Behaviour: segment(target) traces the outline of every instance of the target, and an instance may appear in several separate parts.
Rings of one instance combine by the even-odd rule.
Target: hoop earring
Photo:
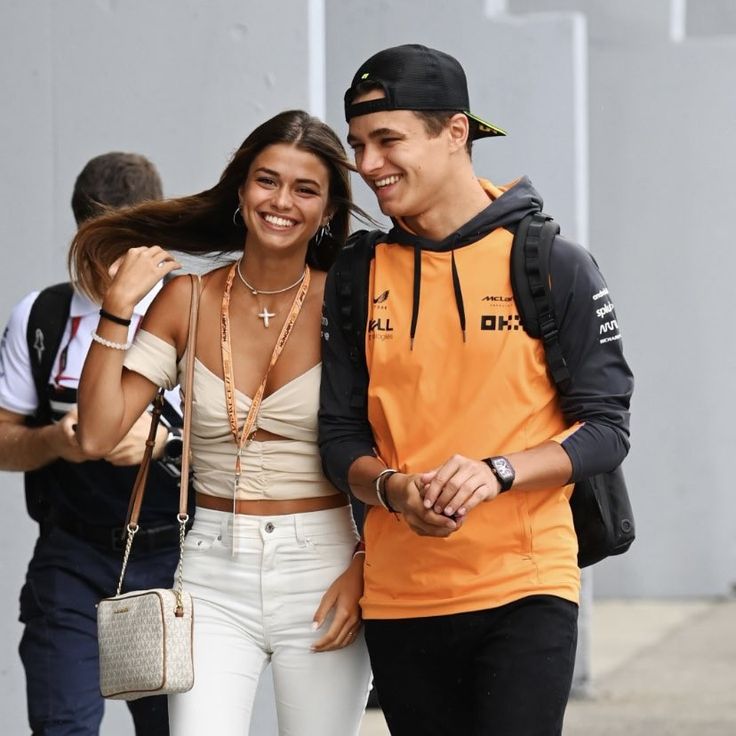
[[[240,205],[237,206],[235,210],[232,217],[233,224],[237,227],[239,227],[242,223],[243,225],[243,219],[241,214],[239,223],[237,219],[240,214]]]
[[[319,248],[321,245],[324,237],[332,237],[329,219],[317,232],[315,239],[315,246]]]

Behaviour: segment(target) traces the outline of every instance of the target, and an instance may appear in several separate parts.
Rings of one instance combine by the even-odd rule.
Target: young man
[[[345,327],[341,288],[332,272],[325,291],[320,439],[325,469],[336,485],[369,505],[364,531],[367,548],[363,612],[378,696],[393,735],[560,735],[574,665],[579,587],[577,543],[568,502],[574,481],[617,467],[628,451],[628,408],[633,379],[623,356],[617,328],[600,335],[600,306],[606,304],[605,321],[617,323],[606,285],[592,258],[581,248],[557,237],[552,253],[551,280],[561,345],[571,374],[570,389],[560,396],[547,372],[543,345],[522,330],[510,282],[510,249],[516,224],[528,213],[542,209],[542,200],[525,177],[504,188],[476,177],[470,157],[470,141],[505,133],[470,112],[464,71],[454,57],[422,46],[410,45],[383,50],[362,64],[345,96],[345,110],[356,166],[394,226],[377,244],[365,287],[368,311],[364,372],[356,369]]]
[[[87,462],[76,440],[76,387],[99,315],[99,307],[80,293],[55,288],[52,300],[32,292],[14,307],[0,345],[0,470],[24,471],[29,512],[40,523],[40,532],[20,599],[20,619],[25,627],[19,650],[26,674],[28,718],[35,736],[95,736],[99,731],[105,701],[100,694],[96,629],[96,603],[115,592],[122,562],[122,532],[130,494],[150,425],[150,415],[145,413],[118,447],[103,461]],[[178,473],[171,463],[153,463],[148,490],[125,581],[126,589],[170,587],[178,557]],[[162,197],[160,178],[154,166],[142,155],[113,152],[91,159],[77,178],[71,203],[78,225],[109,207],[120,207]],[[167,699],[161,696],[129,702],[137,736],[168,735]],[[168,438],[167,430],[160,426],[154,456],[161,457]],[[137,307],[132,326],[133,330],[153,297],[152,293]],[[44,388],[40,394],[33,374],[47,367],[41,379]],[[60,344],[55,356],[51,354],[55,323]],[[176,410],[166,407],[171,424],[180,424]],[[173,428],[170,447],[178,444]]]

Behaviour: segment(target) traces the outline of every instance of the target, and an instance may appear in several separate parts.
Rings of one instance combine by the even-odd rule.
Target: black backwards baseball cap
[[[470,136],[473,140],[486,137],[507,135],[504,130],[470,112],[466,75],[460,63],[453,57],[443,52],[416,44],[398,46],[380,51],[360,66],[344,96],[345,115],[347,123],[355,117],[375,112],[389,110],[434,111],[455,111],[464,113],[470,121]],[[383,89],[386,97],[357,103],[352,102],[358,94],[356,90],[362,82],[370,82]]]

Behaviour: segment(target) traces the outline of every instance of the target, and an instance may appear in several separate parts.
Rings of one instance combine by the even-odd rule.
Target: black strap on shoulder
[[[368,374],[365,359],[365,332],[368,313],[368,281],[371,261],[374,256],[375,246],[385,235],[381,230],[360,230],[351,235],[342,249],[335,264],[335,275],[341,328],[348,346],[350,360],[354,368],[354,379],[350,402],[352,408],[364,408],[367,403]]]
[[[543,341],[547,363],[553,380],[562,393],[569,387],[570,375],[559,341],[558,325],[556,320],[550,287],[550,258],[554,240],[559,232],[559,225],[544,213],[536,212],[524,217],[516,228],[511,253],[511,282],[522,325],[528,335]]]
[[[52,419],[47,387],[55,358],[64,333],[69,314],[73,290],[71,284],[65,282],[48,287],[40,292],[30,310],[26,336],[29,354],[30,368],[37,394],[38,401],[35,415],[28,420],[31,425],[38,426],[50,423]],[[41,524],[42,532],[51,512],[46,468],[35,471],[25,472],[24,479],[26,505],[30,517]]]
[[[34,421],[40,424],[48,423],[51,418],[47,391],[47,387],[54,360],[60,345],[68,319],[73,291],[72,285],[67,281],[46,288],[40,292],[33,304],[30,311],[26,335],[29,353],[31,371],[38,398],[38,406]]]

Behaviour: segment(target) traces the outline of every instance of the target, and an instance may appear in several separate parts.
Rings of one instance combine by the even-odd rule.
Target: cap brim
[[[507,134],[505,130],[467,111],[463,111],[466,116],[470,119],[473,124],[472,127],[472,138],[473,140],[485,137],[505,136]]]

